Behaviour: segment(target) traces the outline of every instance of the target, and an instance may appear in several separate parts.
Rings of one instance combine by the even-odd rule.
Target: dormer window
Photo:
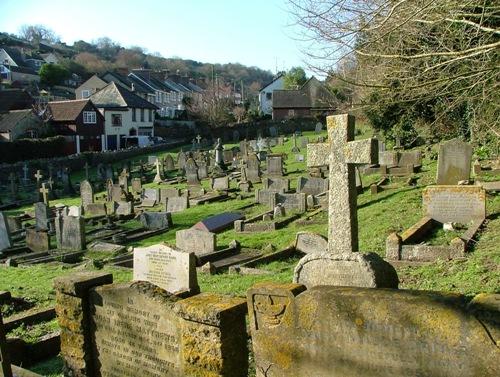
[[[90,97],[90,90],[83,90],[81,91],[82,97],[82,99],[85,99]]]
[[[96,124],[96,112],[94,111],[84,111],[83,114],[83,123],[86,124]]]

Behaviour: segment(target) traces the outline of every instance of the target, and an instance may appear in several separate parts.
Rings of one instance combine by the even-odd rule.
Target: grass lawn
[[[500,292],[500,196],[487,196],[487,221],[468,257],[464,260],[435,262],[425,266],[399,268],[398,273],[400,280],[400,289],[439,290],[464,294],[471,297],[480,292]],[[365,192],[358,196],[358,207],[360,250],[364,252],[375,252],[384,257],[386,237],[392,232],[405,230],[419,220],[422,215],[421,201],[422,189],[435,182],[436,161],[425,158],[421,173],[416,174],[417,186],[408,186],[403,179],[395,179],[390,184],[392,188],[372,196],[366,187],[380,178],[376,175],[363,177]],[[53,306],[55,297],[52,282],[55,277],[76,272],[83,269],[96,269],[98,264],[91,260],[103,257],[101,253],[88,253],[88,261],[75,266],[52,264],[13,268],[0,267],[0,290],[8,290],[16,297],[22,297],[37,307]],[[215,275],[197,274],[201,290],[243,296],[248,288],[257,282],[264,281],[290,282],[298,259],[293,259],[272,263],[258,267],[272,272],[268,275],[241,276],[224,273]],[[287,227],[276,231],[250,234],[239,234],[230,229],[217,235],[218,247],[225,247],[235,238],[244,247],[271,250],[278,250],[286,247],[292,243],[298,231],[312,231],[327,236],[327,217],[324,212],[314,217],[315,222],[309,225],[299,225],[294,222]],[[206,217],[228,211],[237,211],[254,202],[253,196],[197,206],[180,213],[173,214],[174,230],[131,244],[131,246],[147,246],[161,242],[175,245],[175,231],[189,227]],[[305,162],[296,162],[295,157],[290,151],[293,143],[290,138],[284,145],[273,148],[273,152],[283,152],[288,154],[287,169],[292,188],[296,187],[297,176],[305,175]],[[58,324],[48,323],[40,327],[16,329],[11,335],[17,335],[29,339],[44,331],[55,328]],[[61,364],[57,357],[33,369],[43,374],[56,376]],[[427,242],[433,244],[447,243],[458,234],[435,230]],[[132,275],[130,270],[104,266],[103,270],[113,273],[115,282],[129,281]],[[247,217],[266,211],[265,206],[254,206],[244,210]],[[71,205],[80,203],[79,198],[63,198],[52,203],[60,202]],[[312,132],[305,132],[311,141],[318,136]],[[3,307],[6,313],[16,312],[14,307]],[[367,130],[363,129],[358,138],[368,137]],[[76,183],[84,173],[79,172],[73,176]],[[31,208],[27,207],[9,213],[20,213]],[[158,185],[150,183],[145,187],[155,187]],[[488,181],[500,178],[488,176]],[[306,155],[306,150],[301,148],[301,154]],[[225,148],[234,146],[230,144]]]

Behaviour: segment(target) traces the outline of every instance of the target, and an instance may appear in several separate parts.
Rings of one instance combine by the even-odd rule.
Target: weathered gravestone
[[[184,196],[180,197],[167,197],[164,202],[165,204],[165,208],[166,212],[174,213],[177,212],[181,212],[188,208],[189,208],[189,198]]]
[[[283,178],[275,177],[273,178],[263,178],[262,182],[263,184],[263,189],[266,190],[274,190],[280,192],[285,192],[290,191],[290,183],[289,179]]]
[[[85,215],[89,217],[106,216],[107,212],[107,209],[105,203],[91,203],[93,204],[89,204],[84,207],[84,211]]]
[[[85,225],[84,217],[79,216],[77,217],[68,215],[64,213],[64,209],[58,211],[55,221],[56,235],[57,247],[59,250],[78,251],[84,250],[86,248]]]
[[[124,195],[124,190],[121,185],[117,184],[112,184],[110,187],[111,200],[117,202],[122,200],[122,196]]]
[[[283,160],[282,156],[268,156],[267,161],[267,172],[266,172],[268,176],[282,176],[283,174]]]
[[[93,188],[90,182],[86,180],[80,182],[80,189],[81,203],[84,208],[86,205],[94,203],[94,193]]]
[[[162,229],[167,229],[173,225],[171,215],[169,212],[144,212],[140,214],[139,219],[142,225],[146,228],[151,230]]]
[[[85,377],[111,376],[120,377],[132,377],[145,376],[154,377],[169,376],[176,377],[193,376],[246,377],[248,373],[248,354],[245,322],[246,304],[244,300],[210,293],[205,293],[184,299],[175,296],[146,281],[112,284],[112,274],[79,273],[55,280],[57,302],[56,310],[61,331],[61,352],[67,375]]]
[[[298,177],[297,184],[297,193],[304,193],[308,195],[318,195],[328,190],[328,179],[313,177]]]
[[[151,155],[149,156],[148,157],[147,163],[150,165],[155,165],[158,159],[158,157],[156,156]]]
[[[189,158],[186,162],[185,167],[187,183],[189,185],[200,185],[200,180],[198,174],[198,167],[196,163],[193,158]]]
[[[317,122],[319,123],[316,123],[315,128],[315,133],[320,133],[322,130],[323,126],[321,122]]]
[[[82,210],[81,206],[69,206],[68,209],[68,216],[70,216],[77,217],[82,216]]]
[[[2,212],[0,212],[0,251],[12,247],[12,241],[11,239],[9,225],[7,220],[7,216]]]
[[[295,243],[295,250],[301,252],[305,254],[321,254],[325,252],[328,248],[328,240],[324,237],[318,234],[309,232],[298,232],[296,236]]]
[[[158,183],[162,182],[161,169],[161,164],[159,159],[156,159],[155,163],[156,167],[156,172],[155,176],[153,180],[154,183]]]
[[[198,167],[198,177],[200,180],[208,178],[208,169],[206,164],[204,163],[200,163]]]
[[[116,215],[130,215],[134,213],[134,206],[133,202],[123,201],[119,201],[117,202],[113,202],[113,210]]]
[[[164,158],[164,168],[166,171],[170,171],[175,170],[175,167],[173,157],[169,154],[167,154]]]
[[[132,190],[133,193],[138,194],[142,193],[143,188],[142,187],[142,183],[141,178],[133,178],[131,182],[131,186]]]
[[[164,188],[160,188],[160,201],[164,203],[165,199],[173,197],[178,197],[182,194],[180,194],[180,190],[177,188],[171,187],[168,187]]]
[[[159,193],[159,189],[155,188],[145,188],[144,190],[143,188],[142,199],[142,203],[141,205],[145,207],[152,207],[158,203],[159,203],[159,198],[160,194]]]
[[[468,144],[457,139],[453,139],[440,145],[438,158],[437,185],[456,185],[460,181],[469,180],[470,175],[472,152],[472,147]]]
[[[301,148],[307,148],[307,144],[309,144],[309,140],[308,137],[302,137],[301,140]]]
[[[176,232],[176,247],[181,250],[189,252],[193,252],[197,255],[203,254],[212,252],[216,250],[216,234],[202,230],[196,229],[184,229]]]
[[[177,157],[177,163],[180,171],[185,169],[185,165],[187,160],[187,157],[185,153],[181,150],[178,154]]]
[[[306,212],[307,208],[306,198],[306,194],[302,193],[293,193],[291,194],[275,192],[274,194],[270,195],[269,209],[273,209],[279,204],[288,211],[292,211],[300,213]]]
[[[473,376],[491,377],[500,375],[500,351],[497,345],[500,328],[497,318],[499,317],[498,304],[494,307],[474,305],[464,308],[464,296],[436,292],[387,290],[348,287],[318,286],[308,290],[302,285],[261,283],[253,287],[247,294],[249,315],[257,377],[351,377],[368,376],[373,377],[438,376],[442,377]],[[473,301],[499,301],[499,295],[479,295]]]
[[[26,229],[26,245],[31,251],[37,252],[48,251],[50,248],[50,239],[47,231],[38,230],[34,229]]]
[[[257,183],[261,181],[261,177],[260,162],[255,153],[250,153],[247,158],[247,162],[246,173],[247,179],[252,183]]]
[[[321,285],[398,288],[398,278],[395,269],[375,253],[365,254],[358,252],[357,194],[355,184],[355,164],[377,163],[377,148],[378,144],[376,139],[371,139],[354,141],[354,128],[355,118],[350,115],[327,116],[328,143],[322,144],[307,144],[308,166],[323,166],[326,160],[329,164],[329,204],[328,249],[324,254],[309,254],[300,260],[294,271],[294,282],[303,284],[309,287]]]
[[[211,181],[211,186],[212,190],[220,190],[222,191],[229,190],[230,187],[228,186],[230,185],[228,176],[223,176],[225,177],[213,178]]]
[[[41,230],[48,230],[49,228],[50,210],[46,203],[40,202],[36,202],[38,203],[34,203],[35,215],[35,223],[36,229]]]
[[[199,229],[204,231],[216,233],[229,228],[233,228],[235,220],[240,220],[244,218],[243,214],[236,212],[226,212],[220,214],[208,217],[199,222],[195,224],[192,228]]]
[[[188,293],[195,294],[199,292],[195,264],[195,253],[180,251],[163,244],[159,244],[148,247],[134,249],[134,265],[133,280],[140,281],[147,281],[171,293]]]

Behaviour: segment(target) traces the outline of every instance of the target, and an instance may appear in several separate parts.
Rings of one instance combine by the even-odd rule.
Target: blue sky
[[[209,63],[222,63],[235,62],[255,66],[275,72],[277,65],[279,70],[288,69],[294,66],[305,66],[299,44],[296,40],[298,30],[291,26],[292,20],[287,11],[286,0],[143,0],[138,1],[120,0],[0,0],[0,31],[17,33],[22,24],[43,24],[54,30],[64,42],[70,44],[79,39],[90,41],[102,36],[107,36],[125,46],[139,45],[146,48],[151,52],[159,51],[165,57],[176,56]]]

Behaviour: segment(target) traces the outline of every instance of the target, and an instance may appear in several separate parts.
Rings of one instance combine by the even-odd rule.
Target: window
[[[160,95],[161,94],[160,91],[156,91],[155,94],[156,98],[156,102],[159,103],[160,103],[161,100]]]
[[[272,92],[267,92],[266,95],[266,100],[272,100]]]
[[[83,123],[86,124],[96,124],[96,112],[94,111],[84,111],[83,114]]]
[[[152,122],[152,110],[150,109],[148,109],[148,121],[151,122]]]
[[[141,122],[144,122],[145,120],[144,108],[141,108],[140,111],[141,118]]]
[[[136,122],[136,108],[132,108],[132,121],[135,122]]]
[[[288,116],[290,117],[294,117],[295,115],[295,110],[293,109],[289,109],[288,112]]]
[[[83,90],[81,91],[82,99],[84,99],[89,98],[90,96],[90,90]]]
[[[122,125],[122,115],[120,114],[111,114],[112,126],[119,127],[123,126]]]

